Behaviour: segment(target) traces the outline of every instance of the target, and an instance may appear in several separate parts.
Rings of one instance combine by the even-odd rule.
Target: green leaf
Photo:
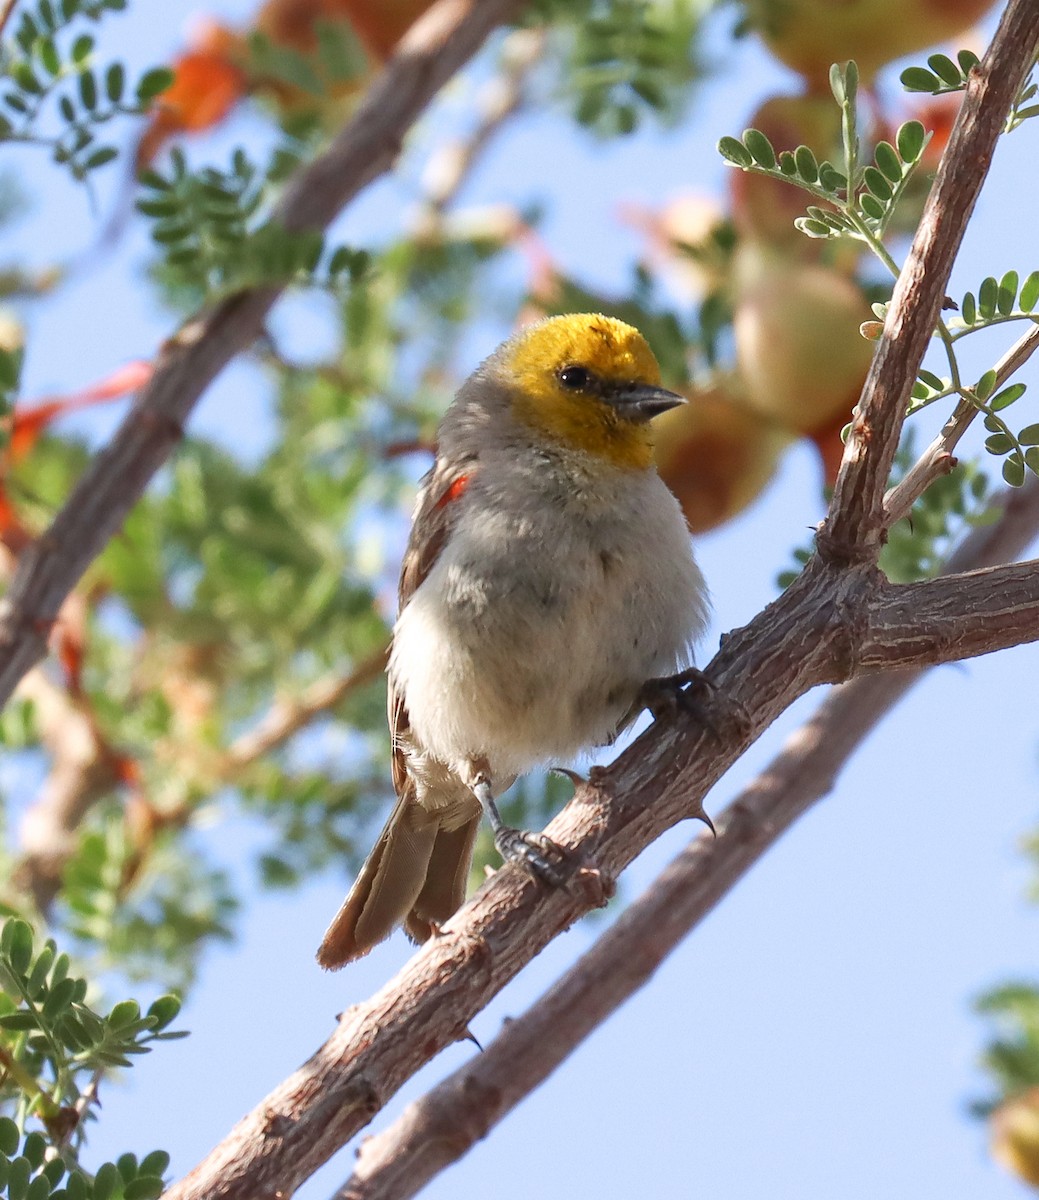
[[[961,72],[955,63],[945,55],[940,53],[930,55],[927,61],[930,68],[946,85],[957,88],[962,82]]]
[[[767,136],[757,129],[751,128],[745,131],[743,135],[743,144],[750,153],[755,163],[764,168],[770,170],[776,167],[775,152]]]
[[[10,1157],[17,1153],[20,1140],[19,1130],[14,1121],[7,1117],[0,1115],[0,1152]]]
[[[903,170],[902,163],[893,145],[886,141],[879,141],[874,151],[874,157],[878,168],[890,182],[897,183],[901,181]]]
[[[807,236],[814,238],[830,238],[833,232],[830,226],[819,220],[805,217],[795,219],[795,227]]]
[[[43,988],[54,961],[55,949],[53,942],[48,942],[34,964],[27,981],[26,989],[31,998],[35,999]]]
[[[39,1131],[33,1131],[26,1136],[22,1149],[23,1156],[27,1159],[34,1170],[39,1170],[43,1163],[47,1145],[46,1140]]]
[[[984,443],[985,449],[990,453],[996,455],[1002,455],[1007,453],[1014,448],[1014,442],[1007,434],[1001,433],[996,433],[987,438]]]
[[[133,1153],[127,1152],[120,1156],[116,1161],[117,1168],[122,1179],[127,1182],[133,1180],[138,1175],[138,1161],[136,1157]]]
[[[893,195],[891,184],[883,173],[875,167],[870,166],[865,168],[863,175],[865,184],[871,193],[883,201],[890,201]]]
[[[966,292],[961,303],[961,316],[966,326],[974,326],[977,315],[975,296],[970,292]]]
[[[161,1195],[164,1186],[162,1180],[154,1177],[140,1176],[128,1183],[123,1190],[124,1200],[156,1200]]]
[[[916,120],[911,120],[901,125],[896,136],[896,143],[900,157],[905,163],[915,163],[922,153],[927,140],[927,133],[922,123]]]
[[[80,98],[84,107],[89,110],[94,110],[98,101],[97,81],[92,71],[84,70],[79,76],[78,81]]]
[[[70,1006],[73,1001],[76,990],[76,981],[72,979],[65,979],[53,986],[50,991],[43,1006],[43,1015],[48,1021],[53,1022]]]
[[[118,104],[122,98],[125,87],[125,69],[120,63],[112,63],[106,72],[105,79],[105,89],[108,99],[114,104]]]
[[[88,1194],[87,1182],[81,1171],[74,1169],[70,1174],[66,1184],[66,1200],[87,1200]]]
[[[835,63],[830,67],[829,80],[832,93],[837,102],[842,108],[854,104],[856,98],[858,85],[858,68],[854,60],[850,60],[844,63]]]
[[[865,192],[860,195],[859,200],[860,207],[865,214],[875,220],[882,220],[886,211],[884,204],[869,192]]]
[[[72,63],[76,66],[81,66],[89,57],[93,51],[94,47],[94,40],[91,36],[83,34],[79,36],[73,41],[71,49],[71,57]]]
[[[974,67],[979,65],[980,61],[976,53],[968,49],[961,49],[957,54],[957,61],[963,76],[966,78]]]
[[[162,245],[173,245],[193,237],[193,228],[179,220],[164,221],[157,224],[151,229],[151,236],[153,240]]]
[[[933,94],[941,89],[941,80],[931,72],[921,67],[914,66],[904,69],[900,76],[900,80],[905,90],[911,92],[920,92]]]
[[[23,91],[36,95],[41,94],[44,89],[28,63],[23,61],[16,64],[11,74],[18,85]]]
[[[1033,271],[1026,279],[1020,290],[1019,301],[1020,311],[1028,313],[1032,312],[1039,298],[1039,271]]]
[[[0,1016],[0,1028],[18,1032],[35,1030],[39,1028],[39,1022],[34,1012],[25,1010],[20,1010]]]
[[[798,173],[803,180],[809,183],[817,183],[819,176],[818,162],[812,150],[807,145],[800,145],[794,151],[794,157]]]
[[[1022,445],[1031,446],[1039,446],[1039,424],[1032,424],[1022,429],[1018,435],[1018,440]]]
[[[135,209],[147,217],[158,218],[166,218],[174,215],[179,212],[181,206],[175,197],[157,197],[153,198],[143,198],[135,201]]]
[[[978,308],[983,320],[990,321],[995,315],[998,296],[998,283],[994,277],[990,276],[985,278],[979,288],[978,297]]]
[[[995,386],[997,377],[995,371],[990,369],[983,374],[979,379],[973,390],[976,396],[980,400],[986,400],[993,390]]]
[[[920,369],[918,373],[919,379],[929,388],[935,392],[939,392],[943,390],[945,385],[942,379],[932,372],[925,369]]]
[[[174,81],[174,73],[167,68],[161,67],[146,71],[137,84],[136,93],[138,102],[145,104],[168,89]]]
[[[144,1157],[139,1164],[139,1175],[144,1176],[150,1176],[161,1178],[168,1169],[170,1162],[170,1155],[162,1150],[155,1150]]]
[[[1025,467],[1023,459],[1015,452],[1005,458],[1002,465],[1002,475],[1006,483],[1012,487],[1021,487],[1024,481]]]
[[[92,152],[83,162],[83,166],[84,170],[89,171],[95,170],[118,158],[119,152],[115,147],[107,146],[109,147],[100,147]]]
[[[31,928],[26,922],[12,917],[5,922],[0,940],[0,950],[8,961],[13,971],[20,976],[25,976],[32,961],[33,945],[33,937]]]
[[[30,1180],[26,1195],[26,1200],[47,1200],[51,1193],[51,1184],[49,1180],[46,1176],[41,1174]]]
[[[61,60],[56,46],[52,38],[47,38],[38,45],[37,52],[41,63],[50,76],[57,76],[61,70]]]
[[[108,1017],[108,1023],[111,1028],[118,1030],[137,1021],[140,1017],[140,1008],[135,1000],[127,1000],[115,1004]]]
[[[121,1182],[118,1170],[112,1162],[105,1162],[98,1170],[94,1178],[92,1192],[92,1200],[110,1200]]]
[[[52,1187],[56,1187],[65,1174],[66,1166],[60,1157],[54,1157],[45,1163],[42,1169]]]
[[[1032,445],[1026,449],[1024,455],[1025,466],[1034,473],[1033,474],[1039,475],[1039,446]]]
[[[1018,289],[1018,273],[1012,270],[1006,272],[999,284],[997,299],[997,307],[1000,314],[1006,316],[1013,311]]]
[[[176,995],[166,994],[155,1000],[149,1008],[146,1015],[155,1019],[155,1029],[164,1029],[178,1016],[181,1008],[181,1000]]]
[[[29,1180],[31,1175],[31,1166],[26,1158],[20,1156],[13,1159],[10,1165],[7,1189],[9,1200],[27,1200]]]
[[[1023,395],[1027,389],[1027,385],[1023,383],[1015,383],[1002,390],[989,401],[989,408],[994,411],[1000,411],[1013,403]]]
[[[819,166],[819,184],[832,194],[847,187],[847,180],[844,174],[838,170],[829,161],[823,161]],[[780,164],[782,170],[782,155],[780,155]],[[794,171],[789,173],[793,174],[796,170],[796,164],[794,164]]]

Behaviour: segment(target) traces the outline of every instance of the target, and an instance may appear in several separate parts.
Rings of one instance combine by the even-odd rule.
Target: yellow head
[[[513,412],[520,421],[552,441],[602,457],[623,468],[644,469],[652,463],[653,442],[649,429],[650,419],[685,400],[661,387],[659,365],[645,340],[635,328],[616,319],[597,314],[571,314],[547,319],[522,330],[503,347],[499,364],[500,376],[513,392]]]

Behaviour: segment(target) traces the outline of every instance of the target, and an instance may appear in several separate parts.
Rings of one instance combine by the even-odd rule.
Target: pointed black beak
[[[632,384],[620,388],[609,397],[610,401],[621,416],[635,423],[644,423],[669,410],[687,402],[685,397],[661,387],[644,384]]]

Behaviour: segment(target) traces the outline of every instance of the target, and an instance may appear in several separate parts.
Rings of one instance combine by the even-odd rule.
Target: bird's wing
[[[466,457],[452,460],[439,455],[433,467],[424,479],[418,498],[410,535],[403,559],[398,590],[399,610],[403,609],[434,566],[457,517],[458,502],[466,491],[476,466],[474,457]],[[392,779],[397,796],[402,796],[408,784],[405,760],[402,745],[409,728],[408,714],[403,698],[394,686],[391,675],[388,690],[388,718],[392,748]]]

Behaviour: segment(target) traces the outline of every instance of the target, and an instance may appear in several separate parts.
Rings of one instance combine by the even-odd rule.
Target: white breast
[[[679,507],[654,472],[616,472],[608,480],[596,475],[594,493],[574,492],[571,481],[553,497],[544,480],[519,479],[517,495],[538,498],[522,504],[502,498],[501,490],[473,495],[432,571],[403,610],[395,628],[390,672],[405,700],[415,738],[437,759],[450,764],[475,756],[487,757],[496,776],[519,774],[547,761],[567,761],[584,749],[610,740],[645,680],[670,673],[689,662],[691,645],[706,625],[706,593]]]

